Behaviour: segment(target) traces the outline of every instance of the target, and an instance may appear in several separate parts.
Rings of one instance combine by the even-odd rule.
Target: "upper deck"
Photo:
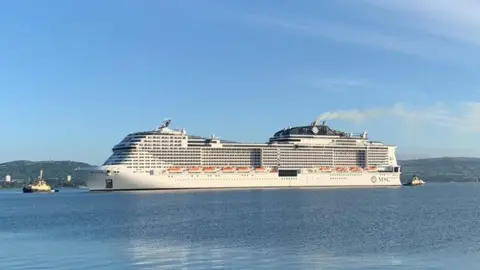
[[[118,144],[113,149],[130,148],[145,139],[156,137],[164,143],[172,143],[176,146],[185,147],[222,147],[226,146],[237,147],[248,147],[283,146],[293,145],[302,146],[320,146],[324,145],[337,146],[363,146],[367,145],[388,146],[383,143],[378,141],[369,141],[366,132],[358,133],[348,133],[330,128],[324,121],[320,125],[317,120],[308,125],[291,127],[285,128],[274,133],[267,142],[259,143],[242,142],[220,139],[213,135],[209,138],[201,136],[187,134],[186,129],[170,129],[169,126],[172,120],[166,120],[161,126],[150,131],[136,132],[128,135]]]
[[[274,140],[278,138],[295,137],[328,137],[333,138],[356,139],[368,139],[366,132],[356,134],[354,133],[346,133],[342,131],[335,130],[326,125],[325,120],[320,126],[316,120],[311,125],[305,126],[299,126],[286,128],[276,132],[276,133],[270,138]]]
[[[235,142],[220,139],[214,136],[208,138],[188,134],[184,129],[174,130],[169,128],[170,121],[168,119],[161,127],[149,131],[130,133],[119,143],[113,147],[113,154],[104,164],[129,164],[136,161],[139,166],[146,166],[153,163],[164,162],[183,165],[205,165],[232,164],[247,166],[256,166],[260,164],[271,166],[279,161],[285,166],[309,166],[333,163],[344,166],[364,166],[367,162],[375,164],[390,164],[395,162],[395,147],[368,140],[366,132],[359,134],[347,133],[330,128],[325,123],[319,124],[315,122],[310,125],[285,128],[274,133],[267,142],[261,143]]]

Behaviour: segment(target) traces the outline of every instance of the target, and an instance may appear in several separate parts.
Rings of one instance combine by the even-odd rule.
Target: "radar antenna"
[[[366,128],[362,133],[362,138],[364,139],[368,139],[368,135],[366,134],[368,134]]]
[[[312,122],[312,126],[318,126],[320,122],[321,118],[317,118],[316,120]],[[326,122],[324,119],[322,122],[323,127],[325,124],[326,126]]]
[[[165,118],[163,124],[159,127],[154,130],[159,130],[165,128],[166,128],[170,125],[171,119],[167,118]]]
[[[166,118],[165,120],[164,118],[164,122],[163,127],[168,127],[170,125],[171,121],[171,119],[170,118]]]

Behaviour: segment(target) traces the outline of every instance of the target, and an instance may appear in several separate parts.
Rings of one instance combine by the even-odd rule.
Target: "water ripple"
[[[462,269],[476,269],[480,256],[479,205],[480,184],[440,185],[430,184],[424,187],[391,189],[342,189],[243,191],[109,193],[92,193],[75,191],[43,195],[0,192],[2,207],[0,214],[0,269],[277,269],[452,269],[462,264]]]

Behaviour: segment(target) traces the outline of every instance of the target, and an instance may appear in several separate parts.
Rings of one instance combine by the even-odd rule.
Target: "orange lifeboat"
[[[358,167],[352,167],[351,166],[350,171],[355,172],[361,172],[362,170],[362,168]]]
[[[238,167],[237,170],[239,172],[249,172],[250,169],[247,167]]]
[[[222,167],[222,172],[226,172],[230,173],[235,171],[233,167],[224,167],[223,169]]]
[[[216,168],[214,167],[206,167],[205,169],[204,167],[204,172],[209,173],[215,172],[216,170]]]
[[[342,167],[337,167],[335,170],[338,172],[345,172],[348,170],[346,168]]]
[[[259,168],[255,168],[255,172],[266,172],[266,169],[262,167],[257,167]]]
[[[332,170],[328,167],[321,167],[320,170],[322,172],[328,172]]]
[[[180,173],[182,172],[182,168],[176,167],[170,167],[172,168],[168,168],[168,172],[171,173]]]
[[[371,172],[376,171],[377,171],[377,170],[376,166],[369,166],[367,169],[367,171]]]
[[[189,168],[188,171],[190,173],[199,173],[203,170],[199,167],[192,167],[194,168]]]

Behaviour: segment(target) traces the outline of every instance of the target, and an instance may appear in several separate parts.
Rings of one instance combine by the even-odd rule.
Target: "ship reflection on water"
[[[312,250],[300,250],[294,251],[286,249],[268,248],[255,249],[226,247],[209,244],[198,244],[188,245],[155,239],[102,242],[104,241],[85,241],[81,240],[72,245],[71,239],[50,241],[45,249],[45,239],[38,235],[23,234],[19,235],[0,234],[0,248],[5,251],[0,254],[0,266],[4,269],[66,269],[104,269],[108,270],[127,269],[353,269],[421,269],[427,265],[432,268],[439,269],[453,269],[457,265],[462,265],[462,269],[475,269],[477,258],[467,255],[449,257],[446,253],[441,262],[434,259],[440,254],[433,254],[429,257],[427,254],[406,256],[405,254],[377,254],[353,255],[349,256],[324,253]],[[30,260],[16,260],[20,254],[28,255]],[[28,242],[28,244],[19,245],[18,240]],[[14,248],[2,249],[7,246]]]
[[[132,258],[132,265],[137,266],[157,268],[167,267],[171,267],[175,269],[327,269],[330,267],[337,267],[341,266],[342,269],[358,269],[359,265],[363,267],[387,267],[403,265],[402,260],[391,256],[384,257],[368,256],[361,257],[351,256],[335,256],[332,254],[328,255],[318,252],[306,251],[290,252],[286,250],[267,248],[254,250],[246,248],[227,248],[219,246],[200,245],[202,244],[187,246],[165,245],[165,243],[153,243],[147,244],[146,242],[132,241],[133,247],[129,248],[130,255]],[[413,262],[409,266],[415,266]]]

